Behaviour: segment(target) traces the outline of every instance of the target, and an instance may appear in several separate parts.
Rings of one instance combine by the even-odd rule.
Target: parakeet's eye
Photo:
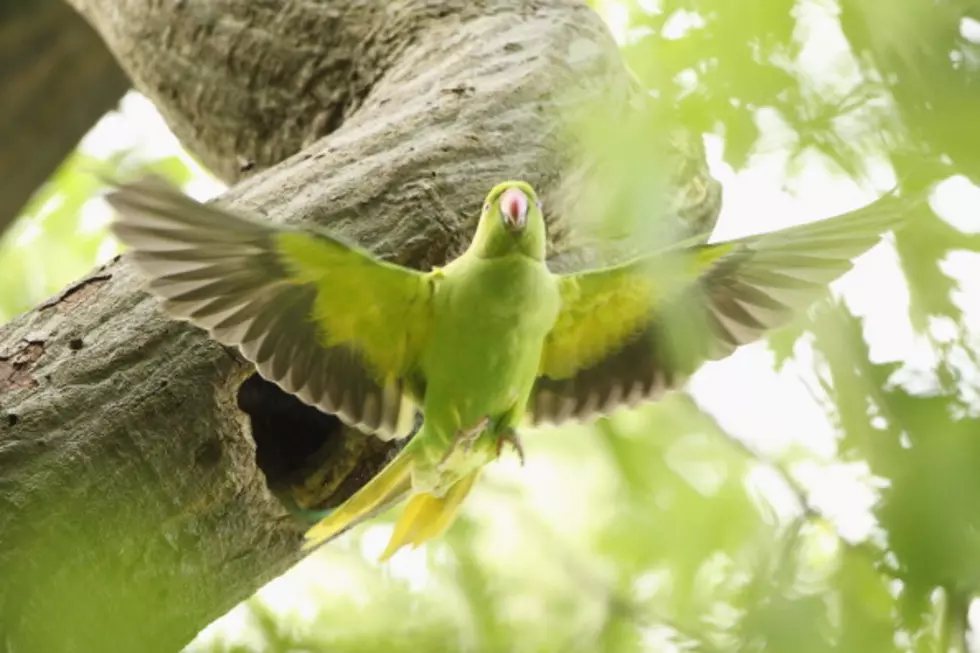
[[[483,206],[482,211],[485,213],[489,212],[490,208],[490,204],[489,202],[485,202]]]
[[[502,218],[506,226],[512,230],[517,231],[523,229],[526,223],[528,207],[528,199],[524,192],[517,188],[509,188],[499,197],[499,204]]]

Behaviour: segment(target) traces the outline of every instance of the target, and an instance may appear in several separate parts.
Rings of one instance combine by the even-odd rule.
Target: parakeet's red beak
[[[528,200],[524,192],[517,188],[510,188],[501,195],[499,200],[500,208],[504,223],[510,229],[514,231],[519,231],[523,229],[526,224],[528,208]]]

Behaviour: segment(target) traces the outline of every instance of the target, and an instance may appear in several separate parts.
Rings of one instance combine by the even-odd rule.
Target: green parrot
[[[238,348],[263,377],[356,428],[386,440],[409,436],[420,408],[423,426],[377,476],[306,532],[306,548],[312,548],[410,495],[381,560],[407,545],[416,546],[443,533],[484,468],[509,444],[524,458],[515,429],[524,422],[536,424],[582,420],[656,398],[679,385],[705,361],[721,358],[779,325],[812,302],[906,214],[890,196],[858,210],[815,223],[711,245],[704,236],[611,266],[565,274],[551,272],[546,257],[546,226],[540,201],[529,183],[509,180],[494,187],[486,198],[476,231],[467,251],[444,267],[423,272],[391,264],[321,231],[264,222],[198,203],[153,177],[118,186],[106,198],[118,213],[111,230],[131,249],[130,259],[149,277],[149,290],[163,298],[166,313],[206,329],[215,340]]]

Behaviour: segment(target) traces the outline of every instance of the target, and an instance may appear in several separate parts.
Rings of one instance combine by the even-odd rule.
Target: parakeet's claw
[[[458,430],[454,436],[451,444],[444,455],[442,463],[455,451],[457,447],[462,447],[464,451],[470,449],[477,439],[490,424],[490,417],[488,416],[481,419],[477,424],[472,427]]]
[[[504,444],[509,444],[514,448],[518,455],[522,467],[525,462],[525,456],[522,444],[516,432],[512,429],[509,429],[500,434],[497,443],[497,449],[496,454],[499,459],[502,452]]]

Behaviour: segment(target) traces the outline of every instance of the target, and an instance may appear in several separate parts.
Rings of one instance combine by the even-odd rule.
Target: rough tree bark
[[[335,506],[370,478],[390,453],[386,446],[357,434],[253,377],[244,362],[191,327],[165,319],[124,260],[113,262],[0,330],[0,649],[20,653],[79,651],[170,653],[187,643],[199,630],[297,560],[301,529],[272,493],[307,508]],[[398,262],[425,268],[456,254],[469,238],[468,223],[490,185],[504,177],[522,176],[554,198],[571,163],[557,127],[559,98],[567,107],[599,96],[626,100],[630,81],[602,21],[581,2],[570,0],[293,0],[239,1],[70,0],[103,37],[137,87],[154,101],[184,145],[226,180],[239,180],[243,161],[252,171],[220,200],[223,205],[281,220],[324,224]]]
[[[61,163],[96,120],[113,107],[129,86],[128,80],[98,36],[82,18],[61,0],[5,0],[0,7],[0,145],[0,234],[19,213],[31,195]]]

